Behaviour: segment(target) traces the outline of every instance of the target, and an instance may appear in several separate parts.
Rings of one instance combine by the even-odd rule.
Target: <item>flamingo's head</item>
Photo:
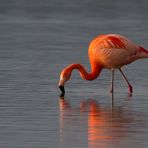
[[[70,79],[71,75],[71,71],[68,69],[64,69],[61,73],[59,83],[59,87],[62,93],[61,95],[64,96],[65,92],[65,87],[64,89],[65,82],[66,82]]]

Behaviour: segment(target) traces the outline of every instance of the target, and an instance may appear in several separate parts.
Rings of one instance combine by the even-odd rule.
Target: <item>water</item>
[[[66,85],[67,93],[64,100],[59,98],[59,91],[57,86],[60,72],[66,65],[73,63],[82,63],[89,71],[90,69],[87,54],[87,50],[90,40],[97,35],[107,33],[116,33],[124,35],[147,48],[147,29],[148,19],[147,0],[135,1],[110,1],[96,0],[76,1],[63,0],[65,1],[51,0],[38,1],[32,0],[12,0],[1,0],[0,5],[0,99],[0,147],[5,148],[73,148],[92,148],[101,147],[114,148],[118,147],[122,148],[126,147],[135,148],[146,148],[148,143],[148,108],[147,75],[148,71],[147,66],[147,59],[138,61],[126,67],[124,71],[134,87],[134,93],[132,97],[128,96],[126,87],[122,81],[119,73],[116,71],[115,92],[114,104],[113,106],[108,92],[110,81],[110,71],[104,70],[99,78],[92,82],[83,81],[76,71],[73,73],[71,81]]]

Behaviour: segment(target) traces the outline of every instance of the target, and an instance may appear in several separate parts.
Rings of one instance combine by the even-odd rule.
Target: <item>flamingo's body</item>
[[[92,64],[92,61],[97,64],[97,63],[103,67],[103,68],[116,69],[121,67],[132,62],[138,58],[139,58],[138,52],[140,51],[139,46],[136,45],[124,37],[123,37],[119,35],[103,35],[96,38],[90,43],[89,50],[89,57]]]
[[[111,69],[112,71],[112,83],[111,92],[113,92],[114,72],[115,69],[119,69],[121,73],[129,88],[129,91],[132,92],[132,87],[123,73],[121,69],[122,66],[129,64],[134,61],[141,58],[148,58],[148,51],[142,47],[139,46],[135,44],[131,41],[124,37],[120,35],[113,34],[110,34],[106,35],[101,35],[93,39],[90,44],[88,53],[91,66],[92,70],[89,74],[87,72],[83,66],[79,64],[72,64],[65,68],[62,72],[60,76],[60,80],[59,84],[61,91],[62,89],[63,94],[65,93],[64,88],[64,83],[70,78],[72,70],[74,69],[78,69],[83,79],[88,80],[93,80],[98,77],[98,76],[103,68]]]

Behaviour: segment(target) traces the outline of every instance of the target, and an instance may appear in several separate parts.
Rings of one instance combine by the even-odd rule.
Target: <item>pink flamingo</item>
[[[120,35],[114,34],[109,34],[105,35],[102,35],[98,36],[91,41],[88,52],[90,64],[91,64],[91,72],[89,73],[86,71],[84,67],[80,64],[72,64],[63,69],[60,76],[59,87],[62,92],[61,96],[65,94],[64,83],[70,79],[72,71],[76,68],[80,73],[81,77],[86,80],[91,80],[89,81],[96,79],[99,75],[102,69],[105,68],[110,69],[112,72],[111,85],[111,89],[110,91],[113,95],[114,85],[114,72],[117,68],[119,70],[125,82],[128,87],[129,93],[133,93],[132,85],[131,85],[121,69],[122,66],[129,64],[138,59],[144,58],[148,58],[148,51],[142,47],[135,44],[131,41],[124,37]]]

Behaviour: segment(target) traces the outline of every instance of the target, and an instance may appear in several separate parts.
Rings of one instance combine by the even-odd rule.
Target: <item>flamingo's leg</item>
[[[125,82],[128,88],[130,94],[131,93],[133,92],[133,88],[131,84],[130,84],[128,80],[121,69],[120,67],[119,70],[120,71]]]
[[[111,78],[111,84],[110,93],[113,94],[114,92],[114,70],[115,72],[114,68],[112,71]]]

